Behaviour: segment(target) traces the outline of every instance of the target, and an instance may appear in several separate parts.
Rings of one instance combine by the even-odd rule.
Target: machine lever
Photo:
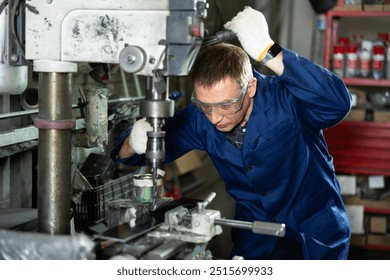
[[[233,31],[229,30],[225,30],[217,32],[214,35],[207,37],[203,39],[202,46],[207,46],[212,45],[218,43],[229,41],[233,40],[233,39],[237,38],[236,34]]]
[[[235,228],[247,229],[252,230],[253,233],[269,235],[275,236],[282,237],[285,235],[285,224],[282,224],[267,222],[256,221],[252,223],[250,222],[241,221],[225,219],[215,219],[213,224],[220,225],[229,226]]]
[[[203,203],[206,208],[207,206],[207,205],[213,201],[216,196],[216,193],[215,192],[211,192],[204,200]]]
[[[196,209],[198,209],[198,213],[204,213],[205,209],[207,206],[207,205],[211,203],[214,198],[216,197],[216,193],[215,192],[211,192],[202,202],[198,202],[197,204],[198,208]]]

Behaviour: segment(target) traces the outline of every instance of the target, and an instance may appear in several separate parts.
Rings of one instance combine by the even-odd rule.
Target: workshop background
[[[350,218],[353,232],[349,259],[390,259],[390,135],[390,47],[388,39],[390,32],[390,1],[383,0],[341,1],[275,0],[242,1],[210,0],[205,23],[207,33],[211,35],[223,29],[223,24],[228,21],[247,5],[264,13],[269,24],[271,38],[282,46],[290,49],[313,61],[341,74],[354,97],[353,110],[339,126],[326,132]],[[98,234],[107,230],[105,205],[81,198],[88,184],[94,188],[114,188],[129,181],[130,176],[137,168],[112,163],[108,156],[120,132],[131,126],[139,114],[139,100],[145,96],[147,81],[144,76],[126,72],[117,64],[79,63],[69,90],[72,105],[70,118],[77,118],[76,127],[72,129],[70,146],[59,140],[57,150],[51,148],[47,155],[38,149],[45,148],[37,127],[43,124],[33,120],[43,118],[39,103],[45,103],[39,98],[40,88],[38,73],[32,70],[31,64],[26,64],[28,73],[27,88],[21,92],[9,94],[6,88],[0,88],[0,228],[22,232],[36,232],[38,225],[38,172],[47,172],[48,176],[39,180],[46,185],[50,184],[51,174],[57,175],[57,169],[65,168],[66,172],[59,172],[58,177],[71,173],[72,195],[72,234],[81,231],[90,234]],[[193,151],[165,167],[164,192],[175,199],[186,198],[203,200],[210,192],[216,192],[216,198],[206,207],[220,211],[222,217],[232,219],[234,211],[234,202],[224,190],[224,185],[207,155],[200,151]],[[16,16],[12,19],[17,21],[22,14],[17,5],[24,1],[0,1],[0,67],[0,71],[6,71],[10,58],[5,55],[8,50],[8,32],[16,32],[14,23],[7,28],[8,13]],[[170,98],[175,100],[175,110],[181,110],[190,100],[192,86],[187,76],[169,78]],[[384,50],[369,56],[371,65],[380,65],[366,73],[356,65],[360,54],[353,45],[365,43],[371,45],[379,40],[384,41]],[[229,258],[231,245],[229,227],[224,227],[221,235],[214,238],[208,246],[214,257],[224,259]],[[95,98],[94,102],[103,108],[103,112],[95,113],[98,128],[104,134],[88,138],[88,128],[84,120],[87,111],[94,110],[85,106],[87,98]],[[57,165],[40,166],[53,150],[61,155]],[[344,54],[342,67],[336,66],[339,47],[342,43],[351,45]],[[42,210],[48,224],[59,218],[48,211]],[[253,62],[255,68],[264,73],[269,74],[260,64]],[[71,159],[71,166],[61,166],[61,160]],[[7,3],[13,3],[13,7],[5,12]],[[0,87],[5,87],[0,78]],[[59,98],[56,102],[67,102]]]

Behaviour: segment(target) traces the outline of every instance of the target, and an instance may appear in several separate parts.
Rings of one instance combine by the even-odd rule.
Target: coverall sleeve
[[[129,128],[121,133],[120,135],[117,139],[114,147],[111,151],[110,155],[112,160],[116,163],[121,163],[132,166],[141,166],[146,164],[145,157],[144,155],[139,155],[135,154],[135,155],[129,158],[125,158],[121,159],[119,157],[119,152],[121,148],[123,143],[131,132],[131,128]]]
[[[283,49],[283,60],[285,68],[283,73],[280,77],[288,91],[298,100],[297,105],[297,109],[305,122],[315,129],[321,129],[333,126],[342,120],[349,112],[351,108],[351,95],[341,78],[340,78],[327,69],[308,60],[287,49]]]

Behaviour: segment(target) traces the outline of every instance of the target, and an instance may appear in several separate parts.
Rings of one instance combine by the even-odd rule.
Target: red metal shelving
[[[343,173],[361,175],[377,175],[390,176],[390,123],[347,121],[343,121],[337,125],[324,131],[329,150],[334,159],[335,170],[339,173]]]
[[[376,80],[372,78],[343,78],[343,80],[346,85],[355,86],[363,86],[382,87],[390,87],[390,79],[382,79]]]
[[[324,131],[330,152],[333,157],[336,173],[342,173],[360,175],[373,175],[390,176],[390,123],[362,122],[343,121],[339,124],[331,128]],[[326,13],[325,51],[324,52],[324,66],[330,70],[330,65],[333,47],[333,43],[338,41],[339,35],[340,20],[344,17],[362,17],[366,18],[385,17],[390,17],[390,11],[385,12],[379,11],[353,11],[331,10]],[[358,196],[354,197],[344,197],[345,203],[363,205],[365,214],[382,215],[390,215],[390,202],[386,201],[377,201],[362,199]],[[390,87],[390,79],[384,79],[376,80],[372,78],[351,78],[343,77],[343,80],[347,86]],[[382,241],[369,241],[367,236],[366,245],[357,245],[369,250],[386,251],[390,251],[390,246],[388,246],[388,240]]]

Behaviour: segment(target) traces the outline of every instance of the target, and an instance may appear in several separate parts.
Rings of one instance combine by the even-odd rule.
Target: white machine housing
[[[137,57],[137,59],[144,59],[144,67],[137,72],[137,74],[151,76],[154,69],[163,69],[163,63],[164,53],[167,45],[172,43],[177,45],[184,44],[190,45],[194,44],[194,38],[203,36],[203,28],[197,18],[184,12],[190,8],[196,15],[200,2],[206,5],[206,1],[170,0],[117,0],[113,1],[107,0],[78,0],[56,1],[26,0],[26,60],[34,60],[34,71],[48,72],[52,70],[49,61],[58,62],[72,62],[109,63],[120,63],[120,52],[128,46],[135,46],[142,50],[146,57]],[[188,74],[175,71],[167,74],[177,75]],[[179,24],[178,19],[188,24]],[[73,66],[69,65],[69,69],[74,71]],[[170,22],[169,31],[167,33],[167,26]]]

